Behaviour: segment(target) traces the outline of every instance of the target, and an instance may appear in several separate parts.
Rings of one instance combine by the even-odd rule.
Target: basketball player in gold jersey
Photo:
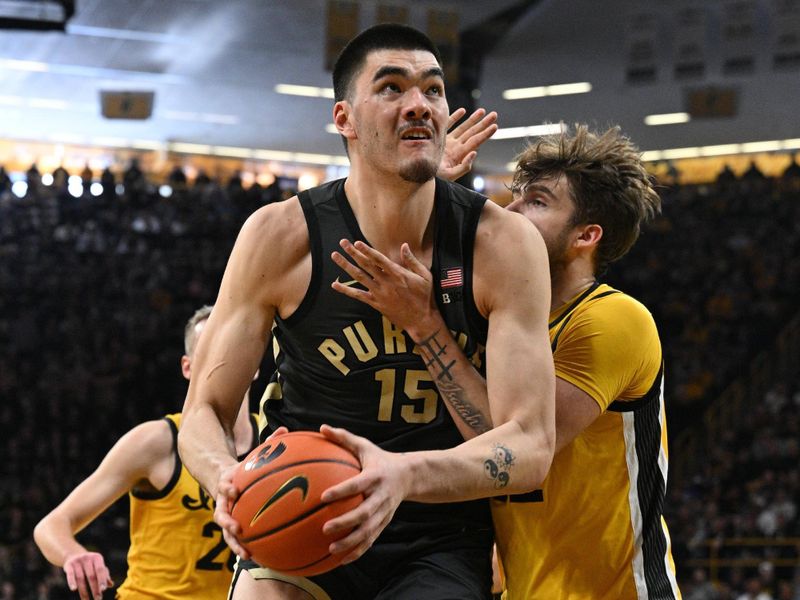
[[[85,480],[57,507],[41,520],[34,530],[34,538],[45,557],[52,563],[63,567],[70,590],[78,591],[81,600],[100,599],[104,590],[113,585],[102,555],[88,550],[76,540],[75,535],[95,519],[126,492],[130,498],[130,543],[127,577],[117,591],[116,597],[121,600],[144,598],[209,600],[225,598],[230,584],[234,557],[224,541],[219,526],[213,522],[213,500],[190,475],[183,466],[176,449],[177,432],[182,419],[179,413],[135,426],[115,444],[95,471]],[[194,348],[212,308],[207,306],[196,311],[185,327],[185,354],[181,359],[181,369],[186,380],[190,378]],[[245,395],[234,428],[236,453],[243,456],[254,446],[257,434],[255,420],[248,412],[248,403]]]
[[[641,225],[660,211],[660,203],[635,147],[615,128],[597,136],[581,125],[573,133],[543,138],[520,154],[512,185],[513,200],[508,209],[526,216],[541,232],[548,250],[552,284],[550,335],[556,373],[556,456],[541,491],[492,500],[497,543],[504,568],[507,600],[680,599],[667,529],[662,513],[667,475],[667,443],[664,409],[662,351],[656,326],[648,309],[631,297],[596,280],[609,264],[625,255],[638,238]],[[374,306],[398,326],[433,333],[454,378],[435,371],[439,362],[428,365],[463,435],[469,439],[492,426],[482,381],[475,372],[455,367],[468,363],[438,316],[430,291],[431,274],[410,254],[397,264],[369,249],[359,254],[345,247],[356,264],[380,264],[382,271],[365,291],[339,290]],[[525,357],[517,357],[519,369],[525,369]]]

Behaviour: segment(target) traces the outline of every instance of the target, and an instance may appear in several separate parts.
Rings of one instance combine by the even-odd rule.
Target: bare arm
[[[179,451],[186,467],[217,501],[215,518],[222,527],[229,545],[238,555],[247,556],[235,538],[239,531],[238,524],[229,516],[228,505],[239,494],[232,484],[232,473],[238,463],[235,457],[233,428],[245,393],[262,358],[275,313],[288,282],[298,280],[297,267],[307,253],[307,234],[299,205],[295,199],[262,208],[250,217],[243,227],[230,256],[215,305],[197,345],[179,436]],[[305,235],[305,242],[296,243],[298,231]]]
[[[339,292],[370,305],[411,336],[422,354],[425,364],[462,436],[467,440],[489,430],[492,426],[485,380],[475,368],[457,344],[433,301],[432,290],[432,277],[430,271],[415,258],[407,244],[403,244],[401,251],[402,264],[397,264],[378,251],[359,241],[353,244],[343,239],[340,246],[355,262],[355,266],[338,253],[331,255],[334,261],[365,288],[365,290],[335,282],[331,286]]]
[[[556,453],[560,452],[567,445],[579,434],[600,416],[601,412],[600,407],[591,396],[576,386],[562,379],[556,378]]]
[[[136,484],[143,481],[149,481],[156,470],[165,468],[165,463],[174,464],[171,433],[167,424],[160,421],[151,421],[140,425],[128,432],[115,444],[95,471],[69,494],[67,498],[37,524],[34,530],[34,540],[47,560],[55,565],[64,567],[70,589],[79,591],[81,598],[89,598],[89,589],[94,597],[99,598],[103,590],[113,584],[101,555],[89,551],[76,540],[75,535],[95,519]]]
[[[322,498],[327,501],[365,491],[366,499],[358,508],[326,524],[325,529],[330,532],[357,527],[349,536],[331,546],[332,552],[348,552],[347,560],[353,560],[369,547],[400,501],[451,502],[495,495],[527,492],[541,484],[552,460],[554,444],[554,375],[547,326],[550,293],[548,264],[544,244],[537,230],[522,217],[504,212],[495,205],[487,205],[475,249],[476,298],[479,308],[489,319],[489,334],[487,342],[487,385],[491,417],[496,427],[452,449],[395,454],[384,452],[366,440],[340,429],[324,427],[323,433],[357,453],[364,467],[361,474],[326,491]],[[520,368],[520,360],[525,360],[525,368]]]
[[[378,251],[359,241],[354,244],[342,239],[341,246],[355,264],[350,263],[340,254],[334,252],[333,260],[365,288],[361,289],[335,282],[332,287],[343,294],[368,304],[385,315],[396,325],[406,331],[418,345],[430,373],[457,427],[465,439],[470,439],[493,428],[486,382],[457,344],[434,303],[432,293],[433,286],[430,271],[416,259],[405,243],[401,249],[401,263],[396,263]],[[601,414],[600,407],[591,396],[576,386],[556,377],[556,453],[568,444]]]

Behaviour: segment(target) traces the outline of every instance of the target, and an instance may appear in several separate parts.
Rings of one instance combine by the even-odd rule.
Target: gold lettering
[[[459,347],[460,347],[462,351],[465,349],[468,339],[468,336],[464,333],[459,333],[456,338],[457,343]]]
[[[263,416],[266,403],[270,400],[282,400],[282,389],[280,383],[277,381],[272,381],[267,386],[259,403],[260,410],[259,414]]]
[[[476,352],[470,357],[470,360],[474,366],[478,369],[480,369],[482,365],[482,361],[481,357],[485,352],[485,348],[482,344],[478,344]]]
[[[345,349],[331,338],[326,338],[318,348],[325,358],[345,376],[349,373],[350,369],[342,362],[345,357]]]
[[[384,316],[382,316],[384,340],[385,353],[389,354],[406,353],[406,339],[403,331],[396,326]]]
[[[394,397],[396,375],[394,369],[383,369],[375,373],[375,379],[381,383],[381,393],[379,405],[378,420],[380,421],[387,422],[391,420]]]
[[[351,327],[345,328],[343,332],[352,349],[359,361],[366,362],[374,358],[378,355],[378,350],[362,321],[358,321]]]
[[[414,405],[404,405],[401,409],[401,415],[406,422],[411,423],[429,423],[435,418],[437,409],[438,395],[435,389],[420,389],[418,384],[422,381],[432,381],[430,374],[426,371],[416,370],[408,370],[406,374],[404,390],[409,399],[424,399],[421,413],[417,411]]]

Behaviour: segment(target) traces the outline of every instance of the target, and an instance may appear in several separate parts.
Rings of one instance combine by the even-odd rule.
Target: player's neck
[[[430,241],[431,226],[435,192],[435,179],[422,184],[409,183],[398,177],[387,177],[372,170],[361,169],[357,172],[352,171],[345,183],[345,192],[350,205],[364,235],[380,251],[395,259],[399,258],[399,247],[404,242],[409,243],[414,253],[424,251]]]
[[[568,263],[551,266],[551,312],[556,310],[590,287],[596,281],[594,271],[591,265],[579,260],[576,260]]]

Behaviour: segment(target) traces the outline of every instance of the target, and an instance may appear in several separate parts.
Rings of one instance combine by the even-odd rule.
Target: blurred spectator
[[[61,164],[52,172],[53,182],[53,187],[56,191],[61,192],[66,191],[68,184],[69,173]]]
[[[187,182],[187,178],[185,173],[180,165],[175,165],[169,174],[167,178],[167,182],[175,189],[179,189],[180,190],[185,189]]]
[[[91,169],[87,163],[81,173],[81,180],[84,188],[89,189],[93,181],[93,173]]]
[[[755,162],[756,161],[751,161],[749,166],[747,170],[743,173],[742,178],[744,180],[761,180],[765,179],[763,172],[759,169]]]

